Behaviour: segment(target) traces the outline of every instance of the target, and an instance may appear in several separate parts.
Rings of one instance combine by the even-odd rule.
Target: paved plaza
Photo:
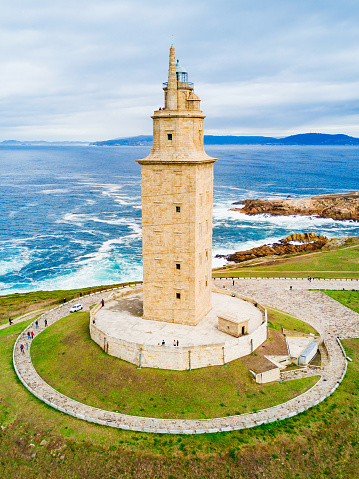
[[[142,319],[142,292],[135,292],[122,298],[109,300],[96,314],[96,327],[109,336],[131,342],[155,346],[160,344],[164,340],[166,345],[171,346],[174,340],[178,340],[181,347],[185,347],[223,343],[236,343],[238,339],[218,330],[218,315],[225,313],[234,313],[239,319],[248,320],[248,335],[256,330],[263,322],[262,313],[251,303],[229,295],[211,292],[212,310],[195,326]]]
[[[320,379],[312,388],[301,395],[282,404],[256,412],[234,416],[200,420],[164,419],[131,416],[103,410],[80,403],[54,390],[38,375],[31,362],[31,348],[23,353],[20,352],[20,344],[25,343],[28,330],[35,330],[33,324],[26,328],[16,341],[13,354],[14,367],[19,378],[28,390],[46,403],[60,411],[84,420],[122,429],[147,432],[175,434],[198,434],[242,429],[291,417],[319,403],[335,391],[346,373],[347,363],[336,337],[343,338],[359,338],[359,314],[345,307],[323,293],[308,289],[359,289],[359,281],[327,280],[316,281],[275,279],[238,279],[233,281],[229,279],[218,279],[213,281],[216,286],[237,292],[241,295],[250,297],[262,304],[285,311],[310,324],[320,332],[325,344],[328,357],[318,372]],[[46,317],[49,326],[68,314],[69,304],[47,312],[40,318],[40,327],[35,333],[39,335],[44,328],[44,321]],[[102,299],[104,292],[85,297],[81,300],[86,308]]]

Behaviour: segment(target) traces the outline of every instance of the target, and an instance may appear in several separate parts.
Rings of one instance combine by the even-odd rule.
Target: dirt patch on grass
[[[286,341],[282,331],[276,330],[268,329],[268,337],[266,341],[255,351],[261,355],[287,355],[288,351]]]

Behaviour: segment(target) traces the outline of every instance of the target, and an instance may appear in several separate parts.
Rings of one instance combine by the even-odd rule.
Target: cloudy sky
[[[172,1],[156,0],[0,0],[0,110],[0,140],[99,140],[152,133],[150,114],[163,104],[162,83],[167,77],[169,47],[173,39],[177,56],[188,72],[202,101],[202,107],[206,116],[206,134],[270,135],[281,136],[304,132],[343,133],[359,137],[359,2],[355,0],[191,0]]]

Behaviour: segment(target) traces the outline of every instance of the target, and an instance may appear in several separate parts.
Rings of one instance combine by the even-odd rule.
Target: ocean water
[[[142,279],[141,253],[141,222],[140,167],[134,160],[147,156],[149,147],[47,147],[0,147],[0,294],[38,290],[64,289]],[[331,237],[349,235],[359,235],[359,223],[307,217],[270,217],[262,215],[252,217],[228,210],[234,201],[249,198],[284,198],[289,194],[296,197],[330,193],[355,191],[359,189],[359,147],[245,146],[207,146],[207,154],[219,158],[214,168],[213,255],[229,253],[276,241],[294,232],[313,232]],[[213,266],[220,266],[225,260],[213,258]]]

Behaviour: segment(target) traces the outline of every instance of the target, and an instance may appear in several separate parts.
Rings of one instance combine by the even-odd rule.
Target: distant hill
[[[139,136],[123,138],[115,139],[111,140],[101,141],[90,143],[90,146],[151,146],[153,139],[152,135],[139,135]]]
[[[0,146],[84,146],[89,145],[89,142],[73,141],[59,141],[55,142],[41,141],[26,141],[10,140],[7,140],[0,142]]]
[[[304,134],[299,134],[280,139],[277,140],[277,144],[296,145],[359,145],[359,138],[355,138],[347,135],[342,134],[330,135],[332,134],[309,133]]]
[[[232,145],[236,144],[249,145],[332,145],[359,145],[359,138],[355,138],[347,135],[341,134],[336,135],[316,133],[301,134],[293,135],[283,138],[279,138],[259,136],[220,136],[204,135],[204,145]],[[142,135],[140,136],[130,137],[90,143],[91,146],[148,146],[152,145],[152,136],[148,135]]]

